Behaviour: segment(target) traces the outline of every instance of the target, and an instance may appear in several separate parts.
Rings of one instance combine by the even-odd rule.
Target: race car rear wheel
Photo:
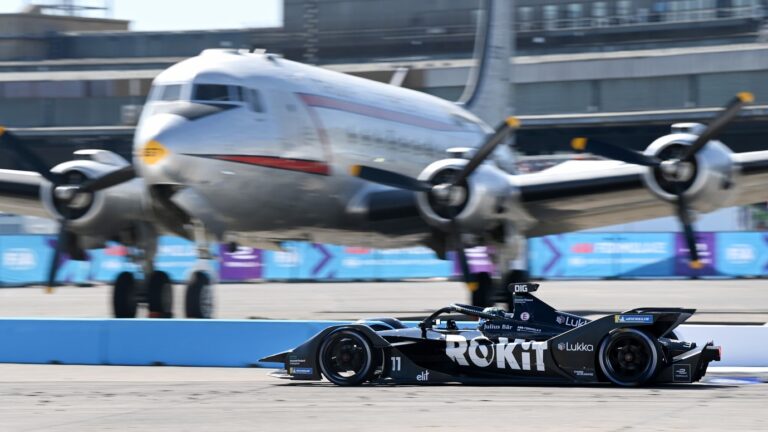
[[[605,377],[616,385],[625,386],[638,386],[643,384],[653,377],[657,368],[659,355],[657,345],[646,333],[634,328],[623,328],[610,333],[601,344],[598,356],[601,370]]]
[[[318,361],[322,374],[332,383],[342,386],[358,385],[369,379],[373,374],[375,368],[374,349],[366,337],[356,331],[348,329],[342,329],[329,334],[324,339],[320,347]]]

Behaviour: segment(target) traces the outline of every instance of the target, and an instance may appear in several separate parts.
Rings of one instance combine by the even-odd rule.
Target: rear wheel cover
[[[653,377],[656,371],[658,363],[658,349],[656,343],[645,333],[632,327],[612,332],[601,344],[598,356],[601,369],[606,378],[615,384],[622,386],[638,386],[643,384]]]

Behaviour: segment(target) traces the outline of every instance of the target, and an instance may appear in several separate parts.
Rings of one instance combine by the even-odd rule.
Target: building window
[[[95,97],[110,97],[114,96],[114,82],[111,80],[96,80],[92,81],[88,81],[88,96]]]
[[[83,81],[43,81],[38,83],[38,89],[37,93],[42,97],[49,98],[81,98],[85,96],[85,86]]]
[[[534,11],[533,7],[527,6],[517,8],[517,15],[516,20],[518,24],[518,30],[531,30],[533,27],[533,17]]]
[[[582,18],[583,16],[583,5],[580,3],[569,3],[566,10],[568,21],[568,27],[579,27],[583,26]]]
[[[556,29],[558,24],[558,5],[544,5],[543,10],[544,28],[548,30]]]
[[[618,0],[616,4],[616,15],[622,18],[629,18],[632,14],[632,0]]]
[[[5,98],[27,98],[36,97],[33,84],[32,82],[6,82],[5,85]]]
[[[593,26],[600,27],[608,25],[607,10],[607,2],[603,1],[592,2],[592,8]]]

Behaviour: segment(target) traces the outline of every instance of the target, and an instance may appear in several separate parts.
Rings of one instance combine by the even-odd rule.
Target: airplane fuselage
[[[448,156],[448,148],[478,146],[490,130],[481,120],[454,104],[430,95],[261,54],[222,52],[207,52],[169,68],[157,77],[135,137],[135,161],[149,188],[180,184],[191,191],[184,201],[201,219],[228,232],[248,232],[265,240],[304,239],[313,241],[352,244],[376,243],[391,246],[411,244],[424,236],[423,225],[411,235],[379,235],[359,209],[366,205],[354,198],[371,188],[385,188],[350,176],[350,165],[365,164],[415,177],[430,163]]]

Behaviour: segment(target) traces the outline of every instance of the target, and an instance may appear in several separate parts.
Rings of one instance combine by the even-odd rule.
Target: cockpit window
[[[253,89],[245,89],[246,95],[245,101],[246,99],[249,104],[250,109],[255,112],[264,112],[264,109],[259,92]]]
[[[217,101],[236,102],[234,95],[230,96],[229,86],[214,84],[199,84],[194,87],[192,99],[200,101]]]
[[[182,84],[174,84],[170,85],[155,85],[150,96],[150,100],[159,101],[175,101],[180,100],[181,96],[182,88]]]

